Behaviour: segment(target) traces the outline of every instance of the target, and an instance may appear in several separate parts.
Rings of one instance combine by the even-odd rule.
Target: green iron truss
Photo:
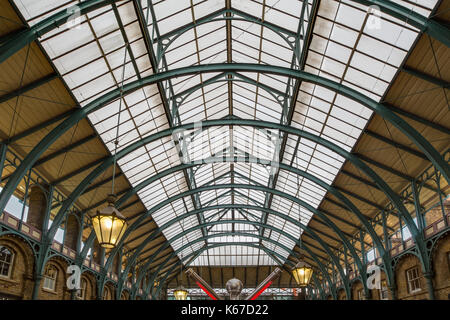
[[[34,167],[93,138],[89,137],[39,160],[45,150],[67,131],[90,113],[134,91],[149,85],[192,74],[221,72],[218,76],[208,80],[203,86],[220,81],[241,81],[257,86],[270,93],[285,111],[289,95],[258,83],[238,73],[249,72],[271,74],[316,84],[327,88],[364,105],[388,121],[409,138],[422,152],[415,154],[430,161],[449,184],[450,168],[448,164],[426,139],[405,121],[394,113],[390,106],[378,103],[355,90],[330,80],[302,71],[303,51],[298,47],[299,39],[304,39],[306,35],[292,32],[270,23],[262,21],[236,9],[223,9],[204,17],[195,24],[187,25],[168,34],[154,36],[151,40],[146,33],[147,43],[158,43],[157,53],[149,52],[155,70],[166,70],[141,79],[137,70],[138,80],[127,84],[121,89],[112,90],[84,107],[59,116],[48,123],[64,120],[33,148],[8,179],[6,185],[0,195],[0,210],[2,211],[21,180]],[[221,20],[234,20],[251,21],[272,30],[289,44],[296,60],[291,69],[274,66],[230,63],[203,65],[170,70],[164,64],[164,53],[173,41],[196,25]],[[223,119],[202,122],[202,128],[210,128],[216,126],[248,126],[256,128],[269,128],[308,139],[324,146],[351,162],[369,177],[374,185],[385,193],[411,232],[416,243],[424,270],[429,270],[422,236],[404,205],[402,198],[398,195],[359,157],[346,151],[334,144],[314,135],[285,125],[267,122],[241,119]],[[390,1],[376,0],[353,0],[364,5],[377,5],[382,12],[402,20],[428,34],[449,47],[450,43],[450,34],[448,28]],[[71,10],[63,10],[24,30],[10,36],[0,43],[0,63],[44,34],[67,22],[71,14]],[[78,197],[85,192],[93,180],[113,164],[112,156],[93,163],[92,167],[96,166],[61,205],[52,226],[43,238],[43,264],[48,258],[48,252],[54,235]],[[280,169],[292,172],[316,183],[337,197],[347,210],[356,216],[364,228],[371,236],[374,244],[381,254],[384,265],[390,266],[389,254],[369,221],[340,190],[303,171],[281,163],[277,163]],[[201,191],[219,189],[220,185],[213,185],[197,188],[193,176],[192,169],[205,164],[223,161],[223,157],[200,162],[183,164],[165,171],[148,179],[125,193],[118,202],[119,206],[140,189],[168,174],[182,170],[186,170],[189,191],[176,196],[181,198],[185,193],[194,197],[195,215],[207,210],[196,199]],[[359,259],[355,249],[342,232],[324,213],[314,209],[308,204],[296,198],[264,186],[229,184],[222,187],[262,190],[268,194],[277,194],[301,205],[313,212],[338,235],[356,263],[361,275],[365,275],[363,262]],[[190,130],[195,128],[195,124],[181,124],[173,122],[171,128],[145,138],[121,150],[117,157],[121,158],[140,147],[159,138],[172,135],[175,130]],[[171,108],[166,112],[169,119],[177,120],[179,109],[185,99],[201,87],[196,86],[176,95],[172,94],[166,102]],[[111,4],[117,17],[117,9],[113,0],[87,0],[76,5],[82,15]],[[139,217],[131,226],[121,241],[121,245],[112,252],[105,266],[108,266],[128,235],[156,210],[162,206],[163,201]],[[310,235],[314,234],[318,241],[329,254],[342,278],[346,279],[338,260],[323,240],[311,230],[304,226]],[[0,99],[7,99],[55,78],[55,73],[28,86],[1,97]],[[9,143],[38,130],[47,123],[15,136],[4,143]],[[84,257],[94,239],[92,233],[79,257]],[[316,260],[324,275],[328,278],[328,274],[315,255],[311,253],[312,259]],[[133,264],[145,245],[141,245],[133,253]],[[203,228],[215,224],[199,219],[199,226]],[[249,158],[235,158],[226,160],[230,162],[247,162]],[[6,151],[6,144],[2,143],[1,156],[4,163]],[[258,207],[264,212],[277,215],[272,209]],[[253,163],[265,165],[260,159],[252,158]],[[271,228],[271,226],[259,222],[260,228]],[[157,250],[161,250],[169,245],[169,241]],[[241,223],[254,223],[250,221],[235,220]],[[154,231],[152,235],[158,234],[163,228]],[[51,185],[51,195],[54,187],[59,181]],[[152,281],[146,291],[151,291]],[[392,280],[392,276],[388,274],[388,282]],[[350,293],[346,282],[346,294]],[[141,3],[135,2],[139,9]],[[132,266],[128,263],[126,271]],[[143,243],[148,243],[150,236]],[[204,233],[204,241],[208,238]],[[270,255],[278,255],[272,251]],[[440,83],[444,87],[449,85]],[[390,268],[386,267],[388,273]]]

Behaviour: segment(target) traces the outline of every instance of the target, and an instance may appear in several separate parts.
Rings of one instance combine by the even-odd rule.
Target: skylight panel
[[[298,19],[301,13],[301,2],[297,1],[281,0],[283,1],[279,1],[273,5],[268,5],[270,7],[265,9],[264,16],[265,20],[294,32],[297,32],[299,22]],[[278,9],[278,4],[284,2],[285,2],[284,9],[288,5],[290,8],[289,13],[279,10]],[[286,3],[289,2],[289,5]]]
[[[230,246],[213,248],[206,250],[197,258],[191,263],[191,266],[200,266],[205,264],[212,266],[237,266],[260,265],[274,266],[278,263],[267,255],[265,251],[257,248],[239,245],[232,245]],[[227,253],[226,249],[227,247],[229,251]]]

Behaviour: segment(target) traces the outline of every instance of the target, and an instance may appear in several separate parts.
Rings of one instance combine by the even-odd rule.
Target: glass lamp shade
[[[100,211],[97,211],[97,214],[92,218],[92,222],[99,244],[103,247],[109,249],[113,248],[117,245],[124,233],[127,227],[127,223],[125,219],[121,213],[110,203],[108,206]]]
[[[188,295],[188,291],[182,286],[180,286],[176,288],[173,293],[175,297],[176,300],[186,300]]]
[[[295,280],[300,287],[306,287],[310,282],[313,272],[313,268],[312,270],[311,266],[304,262],[300,262],[292,269],[292,273]]]

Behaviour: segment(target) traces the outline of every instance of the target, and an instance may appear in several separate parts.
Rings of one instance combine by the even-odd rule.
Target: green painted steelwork
[[[214,206],[207,207],[192,211],[198,214],[198,211],[204,211],[226,209],[248,209],[270,213],[282,218],[296,225],[300,226],[296,220],[286,215],[278,213],[278,212],[271,209],[248,205],[235,204],[235,208],[232,204],[223,204]],[[181,220],[177,218],[176,220],[171,220],[164,225],[159,228],[160,229],[156,228],[144,234],[148,236],[146,243],[139,247],[135,249],[133,254],[134,256],[129,258],[129,263],[133,264],[136,260],[139,255],[145,253],[145,251],[141,251],[150,241],[155,239],[161,232],[162,229],[168,227]],[[341,234],[340,236],[341,240],[336,241],[344,241],[344,246],[348,246],[349,244]],[[355,260],[359,260],[359,258],[355,252],[353,252],[353,256]],[[315,229],[308,227],[307,229],[312,231],[317,232]],[[185,217],[185,215],[182,216]],[[110,258],[113,259],[113,257]]]
[[[319,292],[323,297],[323,290],[322,285],[318,279],[315,272],[312,277],[312,278],[315,284],[315,286],[319,291]],[[179,259],[172,268],[165,273],[167,276],[171,274],[172,274],[173,269],[175,269],[181,262]],[[211,249],[211,247],[207,248],[201,248],[197,254],[195,255],[192,254],[193,258],[191,258],[192,261],[195,260],[196,256],[200,254],[204,251],[208,249]],[[164,277],[163,281],[160,281],[160,283],[157,289],[165,284],[163,283],[165,282],[169,282],[172,280],[170,279],[165,280],[168,277]],[[266,248],[262,248],[268,255],[272,252]],[[191,261],[187,261],[189,262],[185,264],[188,266],[190,265]],[[288,268],[284,268],[284,270],[289,272],[291,271],[286,269]],[[149,291],[151,292],[153,288],[152,286]],[[152,294],[152,297],[155,297],[156,294]],[[252,243],[251,247],[255,247]],[[218,246],[220,247],[220,243]],[[140,296],[143,297],[143,295]],[[244,283],[246,282],[245,280]]]
[[[3,42],[0,46],[0,64],[16,52],[45,34],[59,27],[67,22],[74,12],[79,12],[81,15],[86,14],[95,10],[106,6],[118,0],[87,0],[82,2],[81,2],[76,5],[60,11],[46,18],[27,29],[19,31],[16,35],[9,37],[7,41]]]
[[[92,172],[91,173],[86,181],[93,181],[89,179],[91,179],[97,177],[102,171],[108,167],[111,163],[104,165],[102,165],[96,169]],[[226,120],[235,122],[237,121],[237,123],[242,124],[241,121],[248,121],[250,120]],[[79,186],[81,191],[82,191],[84,187],[83,186]],[[68,200],[68,202],[72,201],[73,200]],[[74,199],[76,198],[72,198],[70,199]],[[251,119],[250,122],[252,122]],[[285,130],[287,129],[285,128],[284,128]],[[68,205],[67,208],[69,207]],[[59,224],[54,224],[57,225]],[[64,212],[63,210],[62,212]],[[389,270],[388,268],[387,270]],[[55,229],[56,231],[56,228]]]
[[[40,159],[36,162],[35,161],[34,167],[36,167],[43,164],[48,161],[49,161],[63,154],[71,151],[71,150],[91,141],[97,137],[99,137],[95,134],[94,134],[87,136],[75,142],[71,143],[71,144],[56,151]]]
[[[145,18],[140,14],[138,15],[142,27],[145,29],[144,34],[146,43],[151,43],[151,42],[147,26],[151,24],[153,35],[157,36],[157,45],[158,49],[156,55],[152,45],[147,45],[147,50],[153,70],[168,71],[168,67],[166,59],[164,55],[159,53],[163,45],[163,43],[160,37],[160,33],[158,23],[152,2],[147,0],[147,13]],[[176,124],[181,122],[179,115],[173,115],[172,116],[170,102],[167,95],[172,96],[175,94],[172,84],[171,79],[168,79],[164,84],[160,82],[157,85],[164,107],[166,118],[168,119],[170,128]],[[191,169],[182,170],[188,189],[191,189],[196,187],[195,177]],[[195,208],[201,207],[201,203],[198,195],[195,194],[190,197]],[[141,5],[138,1],[134,1],[135,8],[142,13]],[[204,219],[203,215],[200,214],[197,218],[199,223],[203,223]],[[177,101],[170,99],[172,103],[172,109],[177,108]],[[181,162],[189,154],[185,153],[181,156],[178,152]],[[149,23],[149,14],[151,14],[152,19],[151,23]],[[206,230],[202,230],[203,235],[206,235]],[[159,65],[162,60],[162,67],[160,70]],[[184,143],[180,144],[185,147]],[[145,22],[145,25],[142,25]]]
[[[2,141],[2,143],[6,143],[10,144],[17,141],[38,131],[42,129],[50,126],[55,123],[64,119],[73,114],[76,109],[72,109],[68,111],[54,117],[28,129]]]
[[[404,66],[401,70],[413,76],[418,78],[436,85],[443,88],[450,88],[450,83],[442,79],[440,79],[420,71],[406,66]]]
[[[108,5],[118,0],[86,0],[74,6],[54,14],[44,19],[28,29],[21,30],[14,35],[10,35],[0,46],[1,50],[0,57],[0,64],[2,62],[28,44],[36,40],[41,36],[66,23],[76,9],[81,14],[85,14]],[[367,6],[378,5],[381,11],[404,21],[409,24],[414,26],[427,33],[450,48],[450,34],[448,28],[411,10],[391,1],[383,0],[351,0]],[[279,28],[279,26],[273,25],[274,27]]]
[[[164,262],[160,264],[157,271],[153,273],[153,278],[149,280],[148,286],[146,290],[146,295],[150,291],[156,277],[163,268],[165,264],[177,255],[177,251],[181,251],[190,245],[186,244],[176,251],[171,254]],[[309,252],[312,256],[313,260],[317,263],[323,275],[327,280],[330,286],[332,285],[331,279],[330,279],[328,274],[324,266],[315,256],[309,249],[308,247],[305,247],[305,250]],[[227,235],[231,234],[240,235],[248,235],[248,236],[260,239],[267,239],[263,237],[258,235],[239,232],[232,233],[229,232],[225,233],[221,233],[217,235],[210,235],[206,237],[209,238]],[[204,247],[203,249],[210,249],[214,246],[223,246],[229,244],[219,243],[217,244],[209,244],[208,247]],[[184,257],[177,262],[177,264],[182,263],[182,261],[188,258],[196,252],[194,252]],[[236,244],[249,245],[253,245],[250,243],[245,242],[241,243],[237,242]],[[263,250],[268,249],[264,247],[263,248],[256,244],[256,248],[263,249]],[[271,250],[274,255],[281,257],[279,254]],[[197,242],[205,240],[201,238],[202,240],[195,240]],[[165,280],[160,280],[161,285]],[[137,282],[142,281],[142,277]]]
[[[0,183],[3,181],[2,176],[3,169],[5,168],[5,164],[6,156],[8,148],[8,145],[5,143],[0,143]]]
[[[363,132],[370,136],[376,139],[392,146],[398,148],[411,154],[424,160],[427,160],[427,157],[422,153],[414,149],[402,144],[392,140],[375,132],[368,129],[367,129]]]
[[[178,249],[173,252],[164,262],[160,264],[158,270],[154,273],[154,277],[159,273],[159,272],[170,259],[194,243],[199,242],[205,240],[204,237],[193,240],[192,242],[191,242],[182,246]],[[234,232],[227,232],[206,236],[207,239],[221,236],[234,234],[237,235],[244,235],[250,237],[259,238],[263,236],[248,233]],[[345,280],[346,278],[340,265],[335,261],[334,262],[340,273],[346,283],[349,291],[348,281]],[[208,223],[205,225],[216,225],[228,223],[232,222],[234,220],[228,220],[224,221],[217,221]],[[252,225],[264,225],[259,222],[254,222],[242,221],[236,220],[235,222]],[[322,269],[323,264],[318,260],[316,261],[323,274],[326,278],[328,274],[323,267]],[[326,244],[322,242],[324,248],[326,248],[329,253],[330,257],[334,260],[336,260],[334,254],[328,248]],[[148,264],[152,261],[163,248],[162,247],[154,253],[147,263]],[[281,230],[280,230],[273,226],[267,225],[267,228],[281,233],[285,233]],[[184,235],[177,235],[166,243],[168,247],[171,242],[183,236]],[[149,291],[154,282],[154,278],[152,278],[149,282],[149,286],[147,288],[146,293],[147,295]],[[188,233],[192,231],[197,230],[203,226],[196,226],[186,230]],[[303,246],[315,261],[315,255],[311,252],[307,246]],[[299,240],[289,235],[289,238],[296,243],[299,244]],[[320,244],[321,238],[317,238]],[[184,260],[187,257],[183,257]],[[329,282],[331,286],[333,284]],[[143,267],[145,270],[146,266]]]
[[[347,241],[347,240],[340,230],[322,213],[303,201],[280,191],[262,186],[243,185],[235,184],[231,185],[227,184],[225,185],[217,185],[205,186],[176,195],[158,204],[151,209],[149,211],[148,215],[171,202],[189,195],[194,192],[198,193],[204,191],[231,188],[236,188],[258,190],[273,193],[284,198],[286,198],[306,208],[316,214],[330,226],[339,236],[342,240],[344,245],[350,250],[360,271],[360,274],[364,276],[364,269],[354,249]],[[151,234],[147,239],[143,241],[133,255],[129,260],[129,265],[134,264],[141,250],[163,229],[184,218],[185,218],[185,214],[178,217],[170,221]],[[249,209],[258,210],[272,213],[294,224],[303,228],[307,227],[291,217],[278,213],[270,209],[262,208],[255,206],[242,206],[242,208]],[[117,248],[113,249],[105,267],[107,270],[121,244],[130,232],[142,221],[141,217],[130,226]],[[217,209],[228,208],[232,209],[234,205],[223,205],[217,207]],[[191,212],[197,213],[197,211],[206,211],[211,209],[206,208],[202,208],[199,210],[195,210]],[[241,208],[241,205],[235,204],[234,208]],[[310,234],[313,234],[317,237],[309,228]],[[127,265],[126,270],[130,267]]]
[[[210,85],[222,82],[240,82],[252,85],[262,89],[271,95],[274,99],[280,106],[282,111],[284,107],[285,93],[271,87],[258,82],[252,79],[240,74],[236,72],[225,72],[204,81],[203,82],[173,96],[171,99],[177,102],[171,111],[173,120],[177,116],[179,116],[179,110],[185,100],[192,94],[198,90]]]
[[[357,165],[364,172],[370,177],[374,179],[381,189],[390,194],[390,198],[398,197],[373,171],[357,158],[327,141],[297,129],[270,123],[264,123],[260,121],[246,120],[232,119],[230,120],[219,120],[207,121],[203,123],[204,127],[208,127],[214,125],[223,125],[224,122],[231,124],[242,125],[249,124],[262,127],[267,127],[267,126],[282,130],[290,133],[300,135],[324,145],[335,151],[336,151]],[[58,214],[55,219],[62,219],[65,211],[69,208],[78,194],[82,193],[88,184],[112,164],[112,159],[110,158],[94,170],[88,176],[75,190],[73,194],[65,203]],[[173,129],[147,137],[144,141],[140,141],[131,147],[128,147],[121,151],[122,152],[122,156],[132,151],[132,150],[163,136],[169,135]],[[195,124],[187,124],[176,128],[192,129]],[[55,236],[50,232],[56,232],[56,226],[54,229],[49,231],[50,236]],[[56,223],[55,226],[60,224]]]
[[[272,209],[255,206],[239,204],[221,204],[223,205],[218,205],[207,207],[200,209],[201,211],[205,211],[225,209],[243,209],[259,211],[266,212],[272,214],[285,220],[309,232],[317,233],[314,229],[305,225],[301,224],[296,220],[289,216],[281,213]],[[129,257],[128,264],[124,270],[124,274],[126,274],[129,267],[135,263],[138,256],[149,250],[142,251],[146,245],[156,238],[162,231],[162,230],[171,226],[175,223],[180,221],[192,215],[192,214],[196,214],[198,210],[191,211],[192,212],[185,214],[173,220],[171,220],[162,226],[157,230],[155,230],[151,233],[146,233],[148,236],[140,246],[135,249],[133,255]],[[360,259],[356,253],[350,248],[351,253],[357,264]],[[363,274],[364,270],[360,263],[357,268],[360,270],[360,274]],[[349,244],[344,237],[343,242],[345,247],[349,247]],[[114,259],[113,255],[110,259]],[[322,249],[316,248],[320,251]]]
[[[450,135],[450,130],[449,128],[432,121],[428,120],[413,113],[407,111],[403,109],[396,107],[391,104],[387,103],[385,103],[385,104],[389,109],[398,114],[408,118],[412,120],[423,124],[427,126],[443,133],[447,135]]]
[[[195,22],[187,24],[168,33],[160,36],[153,40],[153,43],[158,43],[156,58],[157,67],[165,53],[169,48],[171,44],[175,42],[178,38],[190,30],[204,24],[220,21],[244,21],[253,23],[269,29],[278,35],[291,49],[298,61],[301,59],[299,50],[296,49],[301,39],[296,32],[293,32],[280,26],[273,24],[266,20],[262,20],[249,14],[233,8],[228,9],[224,8],[195,20]]]
[[[431,19],[429,19],[419,14],[414,11],[396,3],[392,1],[382,0],[352,0],[352,1],[368,6],[378,6],[382,12],[399,19],[419,29],[423,32],[428,34],[439,41],[444,44],[448,47],[450,47],[450,33],[448,28]]]
[[[277,165],[282,169],[302,176],[312,181],[325,189],[334,195],[346,205],[352,213],[354,213],[362,223],[362,224],[366,226],[373,239],[374,243],[382,256],[385,256],[385,251],[381,242],[375,232],[362,213],[344,196],[336,189],[330,186],[321,180],[308,173],[282,163],[272,163],[276,166]],[[175,172],[174,170],[180,170],[186,166],[198,166],[207,163],[221,162],[225,161],[244,162],[262,163],[259,159],[245,158],[234,157],[229,159],[217,157],[218,158],[211,158],[195,163],[181,165],[167,170],[160,173],[160,178],[168,174]],[[156,177],[150,177],[139,184],[118,200],[117,203],[118,207],[137,192],[154,181],[156,181]],[[385,260],[386,265],[389,265],[390,261],[389,260]]]
[[[390,261],[381,241],[372,227],[363,214],[338,190],[330,186],[316,177],[302,170],[280,163],[272,163],[276,166],[283,170],[285,170],[301,176],[317,184],[335,196],[345,204],[350,212],[356,215],[363,225],[367,227],[375,245],[379,251],[381,255],[387,257],[384,261],[385,265],[390,265]],[[256,158],[245,158],[233,157],[228,159],[219,157],[217,158],[209,158],[197,164],[193,163],[189,166],[198,166],[206,163],[229,162],[241,162],[245,163],[249,162],[256,163],[261,163],[261,160]],[[120,209],[121,204],[126,202],[130,197],[150,184],[155,181],[154,177],[150,177],[137,185],[131,190],[117,201],[117,205]],[[302,206],[306,207],[312,212],[317,213],[326,224],[338,234],[344,243],[347,241],[345,236],[340,229],[335,226],[327,216],[303,202],[302,201]],[[360,270],[360,274],[364,274],[362,265],[358,263],[359,259],[356,252],[351,252]],[[351,251],[355,249],[348,243],[345,244]],[[166,171],[169,175],[175,167]],[[185,165],[178,166],[178,170],[181,170]],[[160,173],[163,177],[164,171]],[[272,189],[264,189],[268,191]]]
[[[409,20],[408,23],[416,24],[422,31],[438,34],[435,37],[439,39],[448,46],[448,29],[437,24],[433,21],[427,19],[411,11],[406,10],[405,8],[389,1],[355,1],[366,4],[376,4],[380,6],[382,11],[393,15],[399,18]],[[40,35],[53,29],[53,24],[56,26],[65,22],[69,18],[60,12],[57,14],[36,25],[28,30],[20,32],[23,36],[25,43],[30,43],[32,37],[36,36],[36,38]],[[111,1],[96,1],[93,0],[80,3],[77,7],[82,10],[81,13],[83,14],[113,2]],[[448,165],[443,162],[439,163],[439,158],[435,158],[436,154],[427,154],[427,152],[424,152],[432,161],[435,166],[440,170],[444,177],[448,181]],[[18,181],[14,182],[8,181],[7,186],[14,190],[2,193],[0,200],[0,207],[8,201],[10,196],[17,186]],[[410,221],[408,221],[408,215],[401,210],[405,208],[394,201],[392,202],[398,207],[406,223],[415,236],[414,225],[410,225]],[[1,46],[2,50],[1,54],[1,58],[11,55],[14,49],[9,46],[10,42],[7,42]],[[26,165],[15,171],[14,175],[15,181],[21,174],[22,176],[29,170],[23,170],[25,166],[31,166],[35,162],[31,161],[24,161]],[[424,148],[428,147],[425,142],[418,140]],[[27,155],[26,160],[30,160]],[[55,17],[59,19],[56,22]],[[432,153],[435,151],[430,149]],[[35,161],[39,158],[39,154]]]
[[[311,10],[307,10],[308,19],[307,30],[304,30],[304,25],[305,11],[308,7],[304,1],[300,16],[300,21],[297,28],[297,34],[301,34],[303,31],[304,37],[303,46],[300,55],[299,65],[297,69],[304,71],[306,63],[307,55],[312,39],[313,30],[319,6],[319,0],[313,0],[311,4]],[[292,78],[288,78],[286,89],[286,95],[288,98],[284,101],[283,112],[280,122],[285,125],[291,125],[302,81],[296,79],[295,82]],[[286,147],[288,139],[288,135],[282,135],[282,142],[278,154],[275,155],[273,160],[282,162],[284,157]],[[278,167],[274,174],[269,176],[268,187],[275,187],[278,181],[280,171],[279,171]],[[273,200],[273,194],[266,194],[263,206],[266,207],[270,207]],[[260,220],[264,223],[267,223],[267,216],[264,212]],[[295,60],[295,55],[291,62],[290,68],[294,70]],[[297,151],[299,140],[298,140],[296,149],[293,154],[297,155]],[[261,228],[260,235],[264,234],[264,228]],[[301,48],[297,47],[298,51]]]
[[[123,96],[147,85],[171,78],[195,73],[221,71],[232,71],[261,72],[288,76],[297,78],[323,86],[361,103],[365,105],[389,121],[412,140],[426,155],[437,169],[442,173],[446,181],[450,183],[449,178],[450,168],[439,153],[434,149],[430,143],[406,122],[384,106],[368,98],[354,90],[330,80],[314,75],[308,73],[275,66],[266,66],[247,64],[221,64],[213,65],[209,65],[188,67],[149,76],[128,84],[124,86]],[[15,189],[25,173],[29,168],[51,144],[80,120],[87,116],[87,114],[96,110],[122,96],[121,90],[117,89],[108,93],[97,99],[83,108],[78,110],[72,115],[53,130],[30,152],[17,169],[5,187],[0,196],[0,210],[4,208],[8,199]],[[222,120],[224,125],[231,120]],[[282,126],[281,128],[273,128],[284,131]],[[185,125],[182,125],[178,128],[183,129]],[[256,127],[262,126],[252,125]]]

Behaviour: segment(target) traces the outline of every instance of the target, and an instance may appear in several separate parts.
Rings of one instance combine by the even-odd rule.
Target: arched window
[[[77,293],[77,299],[80,300],[85,300],[86,298],[87,284],[87,280],[84,278],[81,279],[80,289]]]
[[[43,288],[50,290],[55,291],[56,286],[56,282],[58,271],[56,267],[54,265],[50,264],[46,266],[44,274],[44,279]]]
[[[13,251],[8,248],[4,246],[0,246],[0,276],[10,278],[11,276],[12,266],[13,268],[14,255]]]
[[[111,300],[110,297],[110,292],[108,287],[105,287],[104,290],[103,296],[103,300]]]
[[[416,266],[407,270],[406,271],[406,278],[408,286],[408,292],[411,293],[415,293],[422,290],[421,288],[420,275],[419,268],[420,267]]]

